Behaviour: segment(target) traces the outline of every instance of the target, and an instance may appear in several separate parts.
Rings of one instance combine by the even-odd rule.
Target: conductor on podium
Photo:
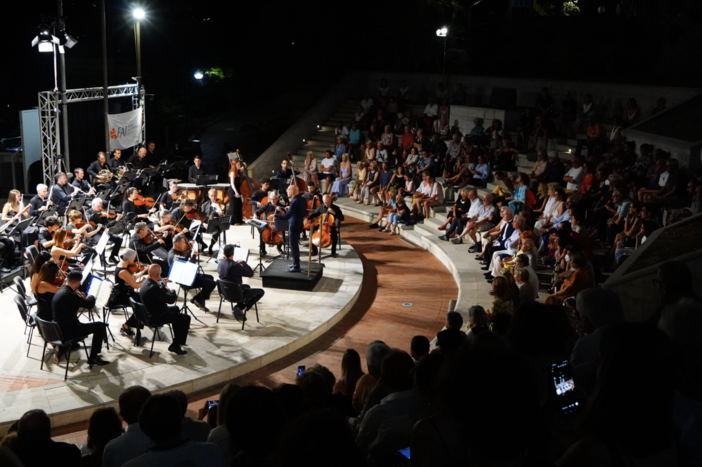
[[[303,231],[304,220],[307,213],[307,208],[305,200],[300,196],[298,187],[294,185],[290,185],[287,189],[287,193],[291,201],[288,211],[284,214],[276,214],[276,219],[287,220],[289,221],[288,237],[289,241],[289,247],[293,263],[288,267],[287,272],[301,272],[300,263],[299,241],[301,232]]]

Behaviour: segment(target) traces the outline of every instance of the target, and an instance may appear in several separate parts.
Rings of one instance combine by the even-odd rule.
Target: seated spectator
[[[81,461],[82,467],[102,467],[104,450],[107,443],[123,434],[122,426],[122,422],[114,408],[110,407],[104,407],[95,410],[90,418],[87,433],[87,441],[81,448],[82,457]]]
[[[486,186],[490,171],[489,167],[483,155],[479,155],[477,161],[478,161],[474,168],[470,171],[472,175],[471,179],[468,183],[473,186],[480,187]]]
[[[530,181],[529,176],[524,173],[519,173],[517,180],[517,184],[511,196],[511,199],[508,204],[510,208],[515,214],[519,214],[522,210],[523,207],[530,207],[534,204],[535,200],[534,194],[528,188]]]
[[[489,128],[485,130],[484,134],[487,139],[488,137],[488,147],[491,153],[493,152],[502,146],[503,132],[502,121],[497,119],[493,119]]]
[[[442,225],[438,227],[438,231],[444,231],[448,225],[454,223],[454,219],[458,223],[458,219],[465,218],[470,211],[472,205],[472,201],[470,197],[470,192],[473,192],[473,199],[477,198],[475,190],[471,190],[464,188],[460,190],[460,195],[456,200],[452,209],[447,212],[447,219]],[[448,237],[444,236],[440,236],[440,239],[444,240],[448,240]],[[456,227],[452,227],[451,232],[452,234]]]
[[[401,149],[410,149],[414,146],[415,136],[411,133],[411,129],[408,125],[404,125],[404,132],[401,138],[400,145]]]
[[[562,183],[566,171],[563,163],[560,158],[559,154],[555,151],[548,151],[548,164],[541,176],[539,180],[548,183]]]
[[[216,420],[215,426],[211,429],[208,435],[207,441],[217,445],[220,449],[227,464],[230,465],[233,459],[240,451],[237,443],[232,441],[225,422],[226,407],[236,393],[242,388],[239,385],[230,383],[224,386],[219,395],[219,399],[217,405],[213,408],[209,410],[208,419],[211,427],[213,423],[210,417],[212,414]]]
[[[491,294],[494,297],[490,308],[487,312],[491,319],[495,316],[503,313],[510,314],[513,312],[513,294],[508,282],[503,276],[498,276],[493,280]]]
[[[374,223],[370,224],[368,228],[377,228],[381,226],[383,218],[387,215],[388,217],[388,221],[385,226],[378,231],[381,232],[390,231],[389,215],[397,212],[397,203],[396,199],[397,195],[397,191],[391,190],[382,193],[382,197],[384,201],[380,207],[379,213]]]
[[[445,355],[451,354],[458,350],[465,341],[466,337],[466,334],[458,328],[448,328],[437,333],[436,340],[436,349],[432,352],[438,352]]]
[[[657,274],[653,282],[660,298],[660,303],[656,310],[648,317],[647,322],[651,325],[656,326],[659,322],[664,308],[668,306],[673,305],[684,298],[701,301],[702,299],[695,291],[693,284],[693,275],[686,263],[679,261],[667,261],[659,265]]]
[[[139,415],[139,423],[144,432],[153,443],[153,447],[148,449],[145,453],[125,463],[123,467],[164,467],[176,465],[201,466],[225,466],[225,461],[218,447],[211,443],[196,442],[183,438],[181,433],[182,411],[179,403],[173,396],[165,394],[158,394],[150,397],[144,405]]]
[[[356,168],[357,168],[355,177],[351,188],[349,196],[353,196],[351,199],[359,204],[363,202],[362,188],[366,177],[367,171],[366,166],[364,161],[359,161]]]
[[[441,118],[436,120],[435,120],[432,126],[432,132],[433,136],[437,136],[441,141],[448,141],[451,137],[451,127],[446,119]]]
[[[51,420],[43,410],[35,409],[24,413],[18,422],[17,433],[19,448],[17,454],[24,467],[44,467],[49,466],[64,467],[73,467],[81,463],[81,453],[77,446],[67,443],[52,441],[51,436]]]
[[[516,282],[519,288],[520,304],[535,302],[538,298],[538,287],[534,287],[532,280],[534,276],[529,269],[523,268],[516,268],[513,274]],[[538,283],[538,276],[535,281]]]
[[[571,167],[566,173],[563,178],[563,181],[566,182],[566,193],[570,194],[572,193],[576,193],[579,191],[585,174],[582,166],[580,157],[576,155],[571,158]]]
[[[489,331],[489,319],[487,314],[482,306],[475,305],[470,307],[468,311],[468,316],[467,320],[468,324],[468,331],[466,335],[466,340],[469,345],[473,342],[478,335],[485,331]]]
[[[334,395],[339,395],[344,398],[347,416],[354,416],[359,413],[353,407],[352,402],[352,398],[355,391],[358,380],[365,374],[362,370],[361,365],[361,360],[359,354],[353,349],[347,349],[342,357],[341,366],[341,378],[335,384],[332,393]]]
[[[574,154],[579,157],[581,156],[582,148],[586,146],[588,156],[594,154],[596,148],[600,148],[606,145],[607,137],[604,129],[594,116],[591,116],[588,120],[588,125],[586,139],[582,139],[577,141],[576,149]]]
[[[436,103],[436,99],[432,98],[425,108],[423,112],[423,127],[427,130],[431,129],[432,125],[434,121],[438,116],[438,104]]]
[[[469,218],[462,232],[451,241],[455,243],[461,244],[464,236],[469,235],[474,244],[469,248],[469,252],[475,252],[480,253],[482,249],[481,237],[479,233],[476,237],[476,233],[488,231],[494,227],[499,221],[496,208],[492,203],[493,196],[488,193],[483,196],[483,202],[479,207],[474,216]]]
[[[425,218],[431,217],[431,208],[433,207],[442,205],[444,201],[444,195],[443,190],[440,184],[436,182],[432,174],[426,174],[425,179],[426,183],[424,192],[419,195],[415,200],[414,208],[417,208],[419,215]]]
[[[353,405],[361,414],[361,418],[371,408],[378,404],[382,398],[388,395],[388,390],[386,385],[380,381],[381,371],[381,364],[391,350],[383,341],[375,340],[368,345],[366,352],[366,357],[367,373],[358,380],[353,397]]]
[[[419,335],[413,337],[411,341],[410,348],[410,354],[413,359],[417,362],[429,354],[430,347],[430,343],[428,338],[424,336]]]
[[[626,112],[624,118],[623,127],[627,128],[639,122],[641,115],[637,102],[634,98],[629,98],[626,102]]]
[[[127,425],[126,430],[124,434],[108,442],[104,449],[103,462],[103,467],[122,467],[126,462],[139,456],[145,452],[147,448],[151,447],[152,443],[148,436],[143,432],[139,423],[139,413],[142,407],[151,395],[150,391],[141,386],[131,386],[124,390],[118,399],[119,413],[122,419]]]
[[[181,433],[183,438],[187,438],[193,441],[200,442],[207,442],[210,431],[210,427],[207,422],[200,420],[193,420],[189,417],[187,417],[188,403],[187,395],[182,390],[170,390],[164,394],[166,394],[175,398],[178,402],[183,416],[182,420]]]
[[[399,224],[407,225],[411,225],[410,212],[410,207],[405,202],[404,198],[401,194],[397,194],[395,198],[395,212],[390,212],[388,215],[387,223],[384,230],[389,232],[390,235],[400,235],[400,228]]]
[[[571,353],[570,360],[577,385],[591,395],[596,383],[597,371],[600,365],[599,349],[602,336],[607,327],[624,321],[624,316],[622,306],[618,296],[610,290],[599,287],[594,287],[582,291],[576,295],[576,309],[579,320],[578,325],[582,335],[575,344]]]
[[[542,181],[542,177],[546,170],[548,166],[548,156],[546,151],[538,151],[537,155],[537,159],[535,163],[534,168],[530,176],[537,180]]]
[[[563,284],[557,292],[547,297],[544,303],[549,304],[562,305],[565,299],[575,296],[580,292],[592,286],[593,280],[587,266],[588,264],[587,259],[584,254],[577,254],[572,257],[570,263],[574,269],[563,282]]]
[[[382,461],[390,459],[396,451],[405,448],[410,445],[412,432],[415,423],[426,415],[427,407],[419,394],[413,386],[412,372],[414,368],[414,361],[407,353],[399,350],[392,350],[382,362],[381,379],[388,389],[388,396],[384,397],[380,403],[368,411],[361,423],[356,442],[358,446],[367,456],[370,461]]]
[[[0,445],[0,465],[7,467],[23,467],[23,466],[20,460],[13,452],[10,448],[4,445]]]
[[[678,464],[671,419],[674,398],[675,364],[673,348],[669,339],[660,330],[638,323],[622,323],[613,326],[602,335],[599,352],[602,360],[595,391],[584,409],[578,428],[585,436],[572,445],[557,462],[558,467],[583,466],[622,465],[673,466]],[[627,387],[626,395],[621,391],[622,387]]]

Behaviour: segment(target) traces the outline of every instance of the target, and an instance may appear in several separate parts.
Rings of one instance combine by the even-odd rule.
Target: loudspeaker
[[[502,109],[509,109],[517,107],[517,93],[516,89],[510,88],[493,88],[492,91],[489,102],[490,107]]]

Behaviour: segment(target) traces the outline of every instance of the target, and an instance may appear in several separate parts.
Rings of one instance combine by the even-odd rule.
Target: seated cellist
[[[268,198],[269,202],[256,209],[255,213],[256,217],[262,220],[268,220],[268,217],[276,212],[284,214],[286,205],[280,196],[278,192],[274,191],[268,194]],[[260,235],[260,249],[262,254],[265,255],[266,251],[265,245],[263,241],[263,235]],[[282,253],[282,245],[276,245],[278,251]]]

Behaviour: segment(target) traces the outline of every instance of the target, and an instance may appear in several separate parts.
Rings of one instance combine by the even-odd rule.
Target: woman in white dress
[[[361,191],[362,185],[365,179],[367,173],[366,164],[362,161],[357,162],[357,168],[356,175],[354,179],[353,186],[349,195],[349,196],[353,196],[353,200],[357,202],[362,202]]]
[[[352,181],[352,167],[350,163],[348,154],[343,154],[342,159],[340,165],[340,176],[336,178],[332,186],[331,191],[333,195],[338,196],[336,197],[345,195],[349,192],[348,188],[348,184]]]
[[[317,180],[318,182],[318,170],[317,161],[314,156],[312,151],[308,151],[304,165],[302,177],[306,184],[309,184],[311,180],[315,185],[318,185]]]

